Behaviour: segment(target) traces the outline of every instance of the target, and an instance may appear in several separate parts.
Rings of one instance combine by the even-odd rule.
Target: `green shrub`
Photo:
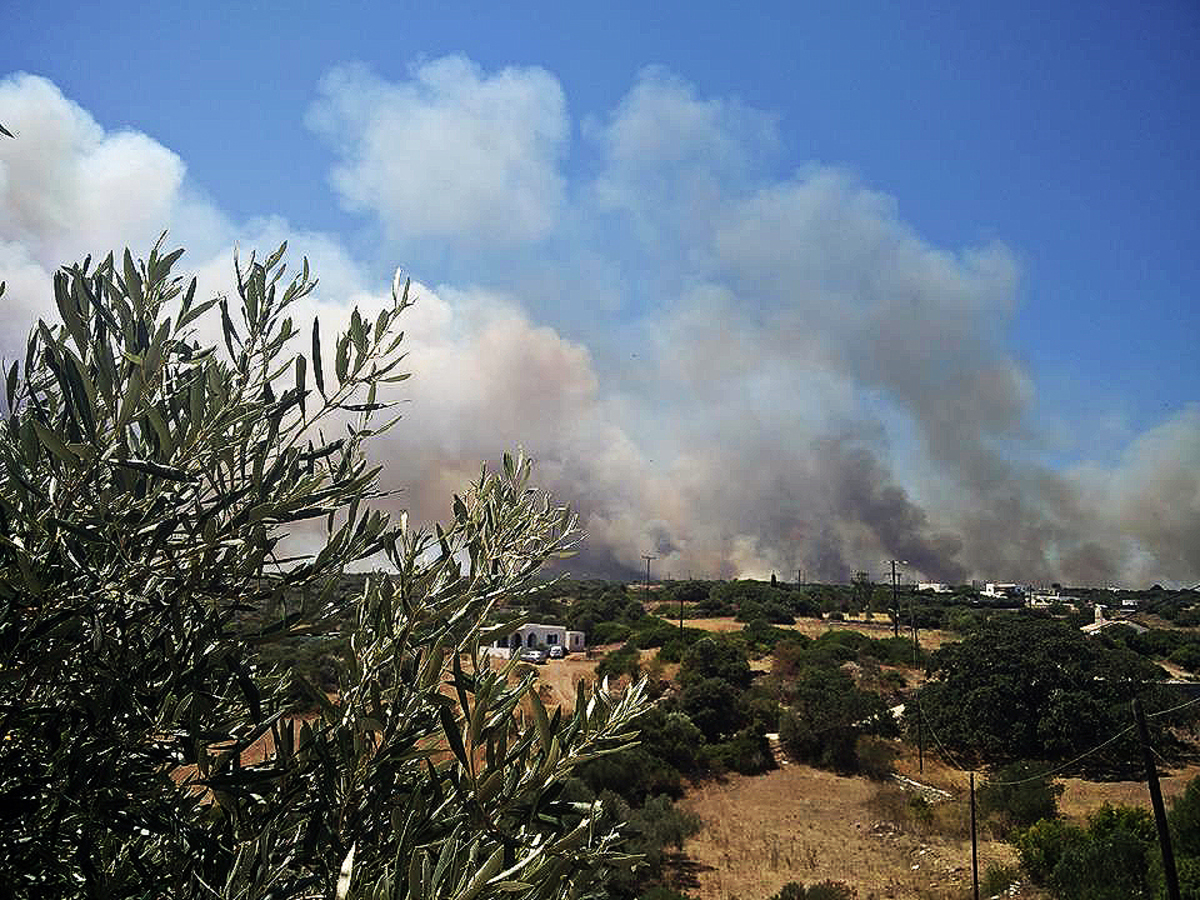
[[[629,625],[619,622],[608,621],[597,623],[589,634],[589,642],[593,645],[603,645],[624,642],[630,637],[632,630]]]
[[[734,640],[723,638],[706,637],[691,645],[683,655],[678,676],[681,685],[686,688],[690,683],[713,678],[725,681],[739,689],[743,689],[748,686],[753,676],[745,650]]]
[[[1192,642],[1179,647],[1170,654],[1169,661],[1191,672],[1200,673],[1200,642]]]
[[[1056,819],[1048,819],[1037,822],[1014,836],[1013,842],[1016,848],[1023,868],[1035,883],[1046,885],[1050,883],[1055,870],[1068,848],[1087,840],[1087,832],[1076,825]]]
[[[737,687],[722,679],[716,677],[690,681],[682,688],[679,698],[680,707],[710,742],[718,742],[733,734],[745,725],[747,717],[741,694]]]
[[[883,781],[891,777],[894,771],[894,763],[899,754],[899,749],[894,742],[871,735],[860,735],[857,740],[856,749],[856,768],[859,773],[875,781]]]
[[[981,894],[985,896],[996,896],[1006,891],[1014,884],[1020,881],[1021,875],[1020,870],[1014,866],[993,861],[987,868],[980,882]]]
[[[549,804],[583,756],[619,748],[642,705],[639,687],[619,698],[585,690],[574,715],[546,715],[531,677],[512,682],[475,651],[498,597],[522,602],[545,561],[576,544],[574,516],[531,487],[529,460],[508,457],[453,498],[451,520],[433,530],[392,520],[372,503],[385,492],[367,455],[391,381],[401,380],[400,319],[412,301],[403,283],[377,316],[352,311],[348,328],[328,342],[292,323],[297,303],[315,288],[306,263],[292,280],[283,279],[283,250],[235,266],[236,294],[208,299],[170,271],[180,254],[155,246],[144,262],[125,255],[62,269],[54,276],[52,305],[62,321],[37,324],[20,362],[4,372],[5,414],[0,426],[0,707],[4,712],[0,757],[0,895],[41,897],[333,897],[344,869],[350,896],[379,896],[408,881],[411,860],[434,872],[428,848],[441,848],[430,896],[463,893],[479,868],[507,862],[544,897],[590,889],[614,861],[616,831],[595,810]],[[279,649],[335,630],[348,640],[341,653],[308,657],[337,688],[337,704]],[[352,595],[339,590],[344,570],[382,552],[394,574],[369,577]],[[307,693],[313,715],[294,720],[292,686]],[[260,739],[270,748],[263,759],[241,758]],[[285,542],[302,521],[312,526],[301,541]],[[418,748],[447,748],[436,765]]]
[[[1191,779],[1182,793],[1173,800],[1168,817],[1176,853],[1185,856],[1200,857],[1200,775]]]
[[[880,697],[857,688],[848,674],[840,668],[810,668],[800,670],[795,680],[784,685],[787,703],[780,722],[780,738],[786,752],[796,760],[842,772],[857,772],[859,765],[857,744],[860,733],[891,734],[895,732],[895,723]]]
[[[843,882],[835,882],[831,880],[827,880],[809,886],[804,900],[854,900],[857,896],[857,892],[847,884]]]
[[[748,623],[739,635],[746,644],[752,655],[757,657],[773,650],[779,643],[792,637],[794,633],[786,629],[776,627],[764,618],[756,618]]]
[[[660,885],[655,885],[638,893],[639,900],[693,900],[689,895],[677,892],[670,888]]]
[[[730,740],[710,745],[706,751],[706,757],[715,767],[735,771],[744,775],[757,775],[775,768],[774,758],[764,732],[760,727],[751,726],[741,730]]]
[[[1056,820],[1042,820],[1012,838],[1024,868],[1034,882],[1049,887],[1056,896],[1069,900],[1121,900],[1144,895],[1149,883],[1149,860],[1155,840],[1153,821],[1145,810],[1106,806],[1091,815],[1086,829]]]
[[[844,882],[836,882],[827,880],[805,887],[802,883],[790,882],[782,887],[770,900],[854,900],[857,896],[857,892]]]
[[[997,771],[995,781],[986,781],[976,790],[980,816],[994,820],[1003,833],[1015,828],[1027,828],[1042,819],[1054,819],[1057,815],[1057,800],[1064,788],[1041,774],[1050,767],[1042,763],[1015,762]],[[1005,784],[1001,782],[1021,782],[1017,784]]]
[[[631,680],[637,678],[641,674],[640,655],[637,648],[631,642],[627,642],[619,648],[608,653],[597,665],[595,670],[597,678],[606,678],[614,679],[627,675]]]

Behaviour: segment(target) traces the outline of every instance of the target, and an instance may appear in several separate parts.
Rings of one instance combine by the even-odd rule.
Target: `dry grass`
[[[1148,790],[1145,781],[1127,781],[1098,783],[1076,778],[1060,779],[1065,789],[1059,800],[1059,809],[1064,815],[1081,819],[1105,804],[1133,806],[1149,810],[1151,806]],[[1200,764],[1180,768],[1169,774],[1159,772],[1160,785],[1164,800],[1169,808],[1172,799],[1182,793],[1189,781],[1200,775]]]
[[[698,786],[682,803],[706,822],[700,833],[686,843],[685,852],[695,863],[688,892],[701,900],[765,900],[790,880],[810,883],[827,879],[846,882],[857,889],[861,898],[921,898],[925,900],[959,900],[970,893],[970,848],[962,800],[946,802],[928,823],[916,822],[908,810],[907,793],[857,777],[844,777],[805,766],[791,765],[759,777],[731,776],[725,781]],[[981,876],[991,862],[1013,863],[1012,849],[1000,842],[980,841],[979,856]]]

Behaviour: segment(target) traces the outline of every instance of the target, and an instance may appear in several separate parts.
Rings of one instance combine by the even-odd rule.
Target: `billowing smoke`
[[[781,575],[845,581],[853,571],[881,572],[887,559],[905,559],[912,574],[952,582],[971,577],[1087,583],[1200,581],[1200,406],[1185,407],[1131,442],[1118,462],[1048,466],[1045,440],[1031,423],[1037,387],[1006,346],[1021,273],[1003,244],[951,250],[934,246],[905,223],[894,200],[836,167],[816,164],[781,174],[771,168],[778,142],[773,116],[729,100],[698,97],[690,85],[660,70],[646,70],[609,116],[587,118],[574,144],[566,97],[552,73],[527,67],[488,73],[463,58],[427,61],[396,83],[357,68],[337,69],[322,82],[307,120],[332,149],[331,186],[346,207],[376,219],[388,241],[379,256],[409,262],[420,298],[406,324],[414,378],[402,384],[406,418],[375,450],[387,460],[386,479],[415,518],[436,519],[481,463],[519,445],[539,461],[538,480],[580,510],[590,540],[570,565],[579,574],[634,575],[651,552],[659,575],[716,577]],[[293,258],[307,253],[322,285],[303,311],[337,322],[352,305],[379,302],[392,272],[355,260],[334,236],[300,230],[275,216],[235,223],[190,186],[180,158],[142,133],[110,133],[44,79],[22,75],[0,82],[0,111],[20,139],[0,141],[0,276],[10,287],[2,302],[11,323],[50,309],[49,275],[57,263],[127,244],[144,250],[166,226],[210,291],[229,289],[231,246],[268,248],[289,237]],[[0,333],[0,352],[11,354],[22,344],[23,326]],[[573,152],[592,162],[568,167]]]

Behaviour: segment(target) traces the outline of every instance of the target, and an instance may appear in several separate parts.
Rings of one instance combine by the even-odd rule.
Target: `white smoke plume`
[[[320,84],[308,121],[335,154],[330,180],[343,205],[378,222],[387,238],[379,256],[410,261],[419,299],[406,324],[414,378],[401,385],[406,417],[375,450],[388,462],[384,477],[416,519],[435,519],[480,464],[520,444],[539,461],[538,479],[580,510],[590,540],[571,568],[582,574],[633,574],[651,551],[659,573],[702,577],[806,573],[813,579],[841,579],[899,557],[925,578],[1192,584],[1200,580],[1200,407],[1188,406],[1130,442],[1121,460],[1051,467],[1033,417],[1037,387],[1005,343],[1021,280],[1013,254],[1002,245],[948,249],[932,245],[902,219],[896,201],[837,167],[817,164],[778,174],[774,117],[729,99],[700,97],[688,83],[661,70],[644,71],[610,116],[586,120],[575,145],[565,96],[553,74],[532,67],[489,72],[454,56],[424,63],[395,83],[354,67],[335,70]],[[286,237],[293,261],[306,254],[322,283],[302,312],[340,323],[351,306],[381,302],[391,275],[353,258],[336,236],[308,231],[271,215],[235,223],[189,182],[183,159],[145,134],[108,131],[45,79],[20,74],[0,82],[0,118],[19,138],[0,140],[0,279],[8,281],[0,353],[16,353],[34,316],[51,311],[50,275],[58,264],[128,245],[143,253],[165,227],[208,291],[230,290],[232,246],[269,251]],[[471,276],[421,269],[425,257],[471,264]],[[570,178],[566,160],[585,150],[598,162]]]

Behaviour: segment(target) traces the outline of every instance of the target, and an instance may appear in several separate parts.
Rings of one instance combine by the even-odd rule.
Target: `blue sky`
[[[737,147],[697,182],[697,161],[672,191],[716,182],[716,218],[817,168],[834,170],[891,206],[881,216],[929,250],[955,255],[994,245],[1004,247],[1006,297],[979,315],[970,333],[1001,363],[1013,362],[1027,384],[1018,427],[980,435],[980,443],[1059,473],[1080,466],[1121,466],[1140,436],[1169,423],[1197,402],[1200,177],[1195,163],[1200,100],[1200,11],[1193,3],[761,4],[738,10],[724,4],[506,5],[348,3],[313,9],[280,4],[138,5],[4,4],[7,71],[42,75],[109,132],[140,131],[183,160],[187,189],[235,223],[279,215],[293,228],[331,236],[371,279],[385,280],[398,257],[427,284],[491,289],[511,297],[525,316],[588,348],[599,370],[601,400],[629,428],[668,454],[676,430],[652,436],[659,411],[630,399],[646,386],[622,349],[678,325],[678,297],[719,282],[740,296],[742,313],[779,326],[763,273],[740,256],[726,268],[674,263],[689,244],[688,222],[643,209],[618,222],[628,202],[594,199],[637,167],[616,172],[615,125],[638,97],[636,86],[720,107],[714,114]],[[345,94],[377,89],[398,103],[393,87],[413,83],[420,67],[450,57],[470,61],[476,86],[512,67],[551,100],[559,90],[566,133],[543,147],[561,184],[551,226],[522,243],[415,232],[371,201],[353,201],[331,181],[365,144],[339,148],[336,130],[372,127]],[[846,375],[857,409],[883,430],[896,481],[937,524],[962,537],[961,511],[943,516],[938,499],[977,474],[940,478],[928,426],[891,363]],[[769,389],[779,374],[766,365],[743,396],[762,390],[771,430],[789,416]],[[607,272],[624,298],[605,306],[594,280]],[[330,72],[347,72],[342,93],[330,100]],[[662,351],[645,379],[664,381]],[[1074,536],[1075,550],[1107,538]],[[951,367],[941,374],[950,381],[973,377]],[[638,170],[642,188],[665,183]],[[928,387],[937,372],[912,377]]]

